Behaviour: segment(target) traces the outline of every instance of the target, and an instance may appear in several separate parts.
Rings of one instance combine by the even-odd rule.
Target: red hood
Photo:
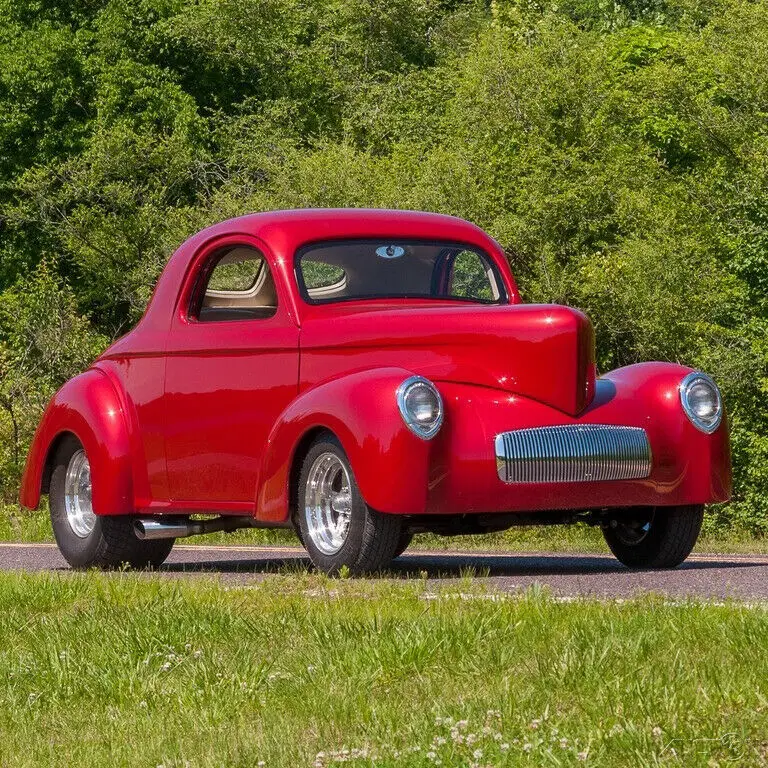
[[[594,336],[590,322],[582,312],[558,305],[511,305],[497,306],[413,303],[383,305],[357,303],[316,306],[305,318],[301,330],[301,383],[303,388],[344,373],[373,367],[398,365],[436,381],[462,382],[491,387],[532,398],[572,415],[580,413],[591,401],[595,387]]]

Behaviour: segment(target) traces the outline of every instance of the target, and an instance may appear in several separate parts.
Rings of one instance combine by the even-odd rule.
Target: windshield
[[[485,254],[463,245],[452,243],[387,240],[355,240],[314,245],[301,250],[297,257],[297,278],[305,299],[312,303],[334,302],[356,299],[395,298],[420,298],[462,301],[489,304],[507,302],[502,281],[495,266]]]

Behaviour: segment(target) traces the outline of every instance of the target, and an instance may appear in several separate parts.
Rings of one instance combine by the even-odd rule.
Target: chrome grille
[[[651,470],[651,451],[646,433],[642,428],[607,425],[564,425],[548,427],[522,429],[499,434],[494,441],[498,475],[505,483],[560,483],[634,479],[647,477]]]

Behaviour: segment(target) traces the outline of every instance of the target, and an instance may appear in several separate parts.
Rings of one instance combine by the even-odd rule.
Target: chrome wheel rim
[[[316,548],[325,555],[335,555],[343,546],[347,538],[350,525],[352,508],[351,481],[346,466],[335,453],[325,452],[317,457],[310,468],[305,489],[305,498],[304,513],[310,539]]]
[[[84,450],[78,450],[72,456],[68,464],[65,478],[64,501],[68,524],[75,535],[81,538],[85,538],[93,531],[97,519],[92,506],[92,495],[90,466]]]

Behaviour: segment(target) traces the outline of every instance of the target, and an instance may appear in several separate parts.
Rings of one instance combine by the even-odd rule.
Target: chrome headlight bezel
[[[685,376],[679,387],[681,402],[684,411],[691,422],[695,427],[706,434],[711,434],[715,432],[722,422],[723,410],[722,398],[719,389],[711,377],[701,372],[695,371]],[[702,420],[693,410],[689,398],[692,388],[699,383],[708,387],[714,394],[715,408],[713,417],[709,420]]]
[[[444,418],[444,410],[442,398],[439,392],[432,382],[421,376],[412,376],[403,381],[398,388],[396,393],[397,405],[404,422],[411,432],[423,440],[430,440],[440,431]],[[418,421],[408,409],[407,396],[415,388],[425,388],[434,396],[437,407],[437,417],[428,426]]]

